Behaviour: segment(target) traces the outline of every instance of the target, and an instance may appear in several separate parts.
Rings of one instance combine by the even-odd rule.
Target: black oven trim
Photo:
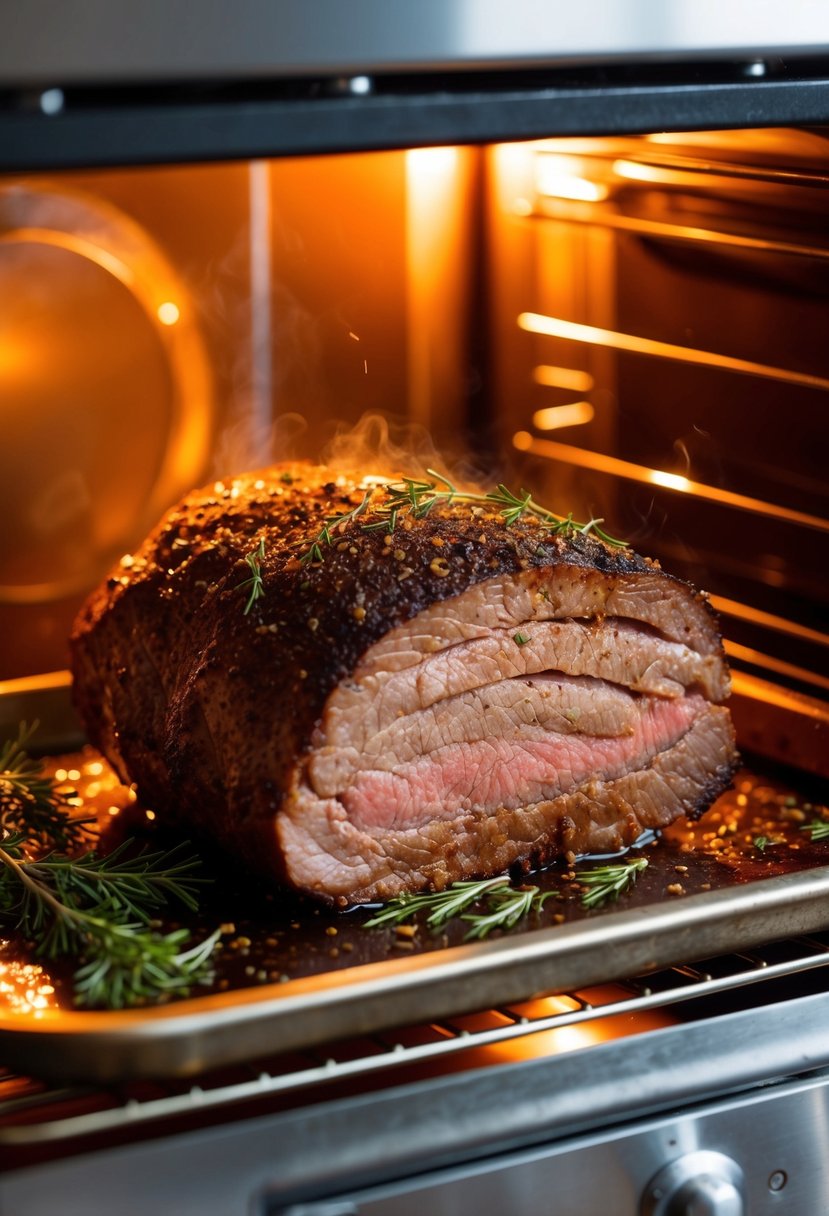
[[[51,89],[31,92],[6,90],[0,94],[0,171],[12,172],[197,162],[388,149],[458,143],[500,142],[541,137],[780,126],[811,126],[829,122],[829,61],[807,60],[602,67],[582,70],[404,75],[168,86]]]

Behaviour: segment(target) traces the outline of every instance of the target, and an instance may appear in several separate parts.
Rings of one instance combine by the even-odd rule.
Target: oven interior
[[[50,751],[77,741],[67,697],[65,638],[82,597],[187,487],[288,456],[385,451],[466,474],[528,487],[559,513],[604,518],[610,530],[712,594],[735,675],[734,713],[745,752],[824,800],[829,767],[826,423],[829,226],[825,210],[827,129],[775,128],[600,136],[161,166],[26,172],[0,177],[0,509],[0,711],[6,731],[37,715]],[[88,1162],[125,1212],[151,1195],[179,1211],[200,1210],[311,1213],[457,1211],[475,1168],[476,1211],[518,1204],[540,1212],[548,1186],[560,1189],[562,1211],[602,1212],[603,1187],[617,1185],[620,1211],[662,1211],[675,1180],[647,1189],[665,1161],[702,1151],[742,1162],[736,1182],[717,1160],[699,1167],[751,1202],[750,1211],[806,1210],[827,1179],[799,1167],[796,1132],[811,1145],[826,1111],[819,1032],[829,940],[824,932],[789,939],[781,923],[780,940],[745,952],[392,1032],[182,1080],[62,1087],[7,1071],[0,1081],[1,1202],[20,1214],[78,1190],[89,1213]],[[737,1133],[736,1093],[756,1109],[756,1143]],[[543,1143],[550,1176],[526,1167]],[[597,1168],[596,1126],[611,1128]],[[755,1045],[751,1062],[734,1047],[742,1033]],[[221,1183],[208,1161],[224,1153]],[[5,990],[34,981],[6,975]]]
[[[0,379],[6,431],[0,480],[4,527],[0,557],[0,679],[9,680],[66,668],[65,637],[80,600],[118,558],[137,544],[164,508],[193,484],[286,457],[318,458],[334,441],[375,452],[381,436],[365,417],[384,414],[415,464],[439,452],[449,468],[533,486],[555,510],[582,518],[604,515],[609,527],[711,593],[736,667],[818,699],[829,689],[826,628],[827,493],[822,392],[829,386],[824,349],[826,314],[825,131],[788,129],[555,140],[217,164],[8,176],[0,181]]]

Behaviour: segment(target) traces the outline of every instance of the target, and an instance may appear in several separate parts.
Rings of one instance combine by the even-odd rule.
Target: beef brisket
[[[574,531],[557,536],[533,516],[506,523],[498,504],[440,503],[424,517],[381,514],[384,491],[374,490],[361,515],[325,531],[326,522],[365,503],[365,486],[322,469],[292,464],[241,477],[190,494],[88,600],[73,633],[75,697],[91,738],[156,811],[205,830],[257,866],[306,891],[344,903],[388,898],[402,891],[500,871],[514,863],[537,864],[563,852],[610,851],[631,843],[642,831],[703,810],[728,783],[735,761],[733,732],[727,710],[728,674],[715,621],[705,597],[636,554]]]

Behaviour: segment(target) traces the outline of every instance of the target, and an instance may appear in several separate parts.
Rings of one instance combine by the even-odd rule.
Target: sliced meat
[[[625,690],[585,677],[570,677],[549,672],[526,677],[506,679],[454,696],[448,696],[425,709],[395,716],[385,728],[367,732],[361,719],[353,715],[354,730],[344,746],[318,743],[308,758],[308,774],[314,789],[320,795],[328,798],[342,792],[368,763],[375,770],[390,771],[440,749],[495,739],[545,740],[551,731],[559,734],[582,733],[600,737],[623,736],[634,732],[639,719],[636,699]],[[330,702],[326,720],[330,722],[333,715]],[[347,724],[339,714],[341,731]],[[329,730],[326,737],[333,740],[335,731]]]
[[[561,852],[616,850],[642,832],[704,809],[728,781],[736,759],[727,709],[728,675],[714,618],[704,597],[639,556],[580,534],[554,535],[533,517],[507,525],[495,504],[441,503],[423,518],[403,509],[390,521],[387,491],[303,466],[280,466],[191,494],[92,597],[77,622],[73,640],[76,699],[92,738],[157,811],[213,834],[256,866],[302,889],[344,903],[388,898],[402,891],[545,861]],[[360,513],[337,527],[335,520],[362,505]],[[249,599],[255,575],[263,595]]]

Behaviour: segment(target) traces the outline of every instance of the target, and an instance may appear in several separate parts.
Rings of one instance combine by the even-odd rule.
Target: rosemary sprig
[[[554,891],[543,892],[536,886],[514,888],[506,875],[484,880],[458,881],[441,891],[401,895],[388,902],[378,913],[365,923],[365,928],[399,924],[415,919],[418,913],[429,910],[425,923],[431,930],[437,930],[457,916],[472,926],[463,940],[484,939],[493,928],[511,929],[522,919],[534,911],[539,911]],[[482,902],[488,910],[479,914],[466,912],[477,902]]]
[[[479,940],[485,938],[493,927],[509,930],[532,913],[540,911],[547,899],[556,894],[552,889],[542,893],[537,886],[524,886],[518,889],[502,886],[490,890],[484,899],[490,909],[489,913],[481,914],[466,913],[460,918],[472,926],[463,940]]]
[[[364,925],[365,929],[413,921],[419,913],[429,911],[424,924],[436,931],[456,916],[471,925],[463,940],[482,940],[495,928],[509,930],[532,913],[538,913],[550,897],[559,894],[554,890],[542,891],[539,887],[528,885],[514,888],[508,876],[503,875],[492,879],[455,882],[441,891],[401,895],[391,900]],[[574,881],[587,888],[581,895],[582,906],[588,909],[600,906],[610,899],[616,899],[633,885],[639,873],[649,866],[645,857],[621,864],[574,872]],[[468,912],[476,902],[485,905],[482,912]]]
[[[93,833],[92,819],[71,816],[71,801],[76,791],[60,789],[55,781],[43,774],[43,763],[31,757],[26,750],[39,725],[36,721],[31,726],[21,723],[16,739],[7,740],[0,749],[0,829],[11,833],[25,828],[29,839],[46,847],[53,846],[66,850],[78,847]]]
[[[592,518],[584,524],[574,520],[572,514],[565,516],[558,515],[537,503],[529,492],[522,489],[517,495],[500,482],[494,490],[484,493],[461,490],[446,476],[432,469],[426,469],[428,478],[405,477],[367,490],[360,505],[345,513],[327,518],[316,537],[311,541],[300,560],[301,565],[323,563],[324,557],[323,546],[330,547],[332,543],[332,529],[341,527],[366,514],[370,502],[376,519],[361,523],[361,530],[394,532],[399,519],[409,516],[415,519],[424,519],[438,504],[448,506],[455,502],[497,507],[505,525],[509,528],[526,516],[535,518],[550,534],[568,536],[593,534],[609,545],[626,549],[627,542],[613,537],[601,528],[602,518]],[[375,497],[375,491],[384,496],[379,502]]]
[[[635,883],[638,874],[648,867],[648,860],[643,857],[622,864],[598,867],[591,870],[579,871],[575,872],[575,880],[586,889],[581,897],[582,907],[591,908],[600,906],[609,900],[615,900]]]
[[[251,571],[251,576],[237,585],[236,590],[250,588],[244,611],[244,615],[248,614],[256,601],[265,595],[264,585],[261,570],[261,563],[265,556],[265,544],[264,537],[260,537],[259,543],[256,549],[244,557]]]
[[[612,537],[598,526],[604,521],[596,517],[583,524],[574,520],[572,514],[560,516],[537,503],[528,491],[521,489],[517,495],[500,482],[494,490],[483,494],[459,489],[445,476],[432,469],[426,469],[431,481],[406,477],[395,483],[387,483],[384,487],[389,502],[379,510],[405,512],[422,519],[439,503],[448,505],[454,502],[489,505],[497,505],[505,525],[510,527],[526,516],[537,518],[553,535],[593,534],[612,546],[626,548],[628,542]]]
[[[200,863],[197,858],[184,855],[183,846],[178,846],[167,852],[148,852],[143,848],[134,857],[127,856],[132,841],[126,841],[103,857],[90,850],[75,858],[55,852],[33,860],[26,858],[26,834],[21,832],[4,839],[1,847],[16,861],[26,874],[55,892],[62,902],[72,904],[81,896],[93,903],[104,904],[116,914],[131,917],[147,923],[154,911],[162,907],[172,896],[194,912],[198,907],[197,891],[206,880],[193,875]],[[66,953],[65,943],[61,941],[58,953]]]
[[[368,489],[359,505],[346,512],[326,518],[321,529],[306,551],[300,558],[300,565],[304,566],[310,563],[318,564],[324,561],[322,546],[331,547],[332,543],[332,530],[338,528],[363,515],[366,512],[374,490]]]
[[[801,826],[800,830],[809,832],[811,841],[817,842],[829,839],[829,821],[821,819],[814,819],[808,824]]]
[[[5,838],[0,846],[0,909],[26,937],[36,942],[36,954],[53,959],[62,956],[78,957],[82,964],[75,974],[76,1003],[117,1008],[174,994],[185,995],[195,983],[208,983],[213,974],[209,961],[219,933],[187,951],[180,949],[189,937],[187,929],[164,935],[149,927],[150,917],[172,894],[192,909],[196,907],[195,884],[199,881],[190,873],[198,863],[194,858],[182,859],[180,852],[141,854],[129,861],[123,855],[128,843],[103,858],[90,851],[75,860],[59,853],[34,860],[26,860],[27,835],[20,831]]]
[[[81,964],[75,975],[76,1003],[114,1008],[188,992],[193,984],[208,982],[212,974],[210,959],[218,933],[189,949],[183,949],[189,935],[184,928],[165,935],[156,931],[150,918],[172,897],[194,911],[201,879],[194,874],[199,862],[178,848],[165,853],[141,851],[130,857],[130,841],[103,856],[91,848],[71,857],[66,850],[80,846],[88,820],[72,819],[70,804],[43,773],[42,763],[31,759],[24,749],[33,732],[22,726],[17,739],[0,750],[0,770],[0,789],[5,800],[0,828],[0,917],[14,924],[33,944],[37,954],[51,958],[66,956],[77,958]]]
[[[103,921],[100,934],[91,936],[85,952],[88,961],[75,972],[75,996],[77,1004],[92,1007],[120,1008],[145,1003],[163,996],[187,996],[194,986],[209,983],[213,975],[211,957],[220,933],[218,929],[206,939],[187,949],[182,949],[189,937],[187,929],[178,929],[165,935],[136,932],[136,926]]]

